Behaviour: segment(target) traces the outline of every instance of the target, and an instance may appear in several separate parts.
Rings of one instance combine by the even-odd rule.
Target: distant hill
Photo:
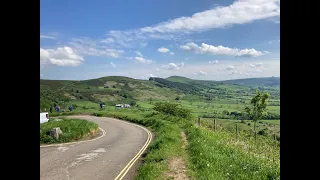
[[[158,83],[146,80],[139,80],[126,77],[116,76],[110,76],[108,77],[103,77],[95,79],[86,80],[80,81],[58,80],[40,80],[40,108],[49,106],[57,103],[65,102],[69,100],[88,100],[94,102],[120,102],[129,103],[133,101],[153,99],[165,100],[168,99],[173,99],[178,96],[181,92],[159,85]]]
[[[148,80],[141,80],[118,76],[109,76],[95,79],[77,81],[63,80],[40,80],[40,108],[47,107],[56,104],[62,104],[71,100],[88,100],[94,102],[101,102],[113,104],[122,102],[127,103],[135,101],[162,100],[173,100],[178,97],[188,101],[211,101],[214,99],[231,99],[243,102],[246,99],[250,99],[257,89],[264,91],[270,92],[272,99],[279,99],[280,95],[280,78],[258,78],[242,79],[222,81],[195,80],[184,77],[176,76],[172,76],[165,79],[161,78],[151,78]]]
[[[222,82],[230,84],[236,84],[246,86],[280,86],[280,77],[266,77],[264,78],[257,78],[239,79],[232,80],[220,81]]]
[[[229,80],[219,81],[201,80],[195,80],[184,77],[178,76],[171,76],[165,79],[174,82],[178,82],[188,84],[201,84],[205,83],[214,84],[224,83],[231,84],[235,84],[245,86],[279,86],[280,84],[280,77],[269,77],[255,78],[239,79]]]

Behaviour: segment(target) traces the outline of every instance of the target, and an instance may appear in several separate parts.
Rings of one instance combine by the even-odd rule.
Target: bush
[[[132,106],[136,105],[136,102],[135,101],[131,101],[130,104]]]
[[[242,121],[240,122],[245,124],[246,122],[244,120],[240,120]]]
[[[268,136],[269,132],[268,134],[268,129],[262,129],[264,130],[260,130],[257,134],[265,136]]]
[[[224,110],[223,113],[223,114],[228,115],[229,115],[229,111],[228,110]]]
[[[94,116],[101,117],[103,116],[103,113],[95,113],[97,112],[93,113]]]
[[[154,107],[153,109],[159,112],[163,113],[167,115],[170,115],[184,118],[189,119],[191,119],[192,118],[191,111],[187,109],[181,107],[181,105],[177,104],[170,103],[166,102],[157,102]]]

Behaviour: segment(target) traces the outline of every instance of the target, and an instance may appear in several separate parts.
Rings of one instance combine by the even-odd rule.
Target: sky
[[[171,0],[154,1],[146,0],[94,0],[90,1],[84,0],[40,0],[40,79],[79,80],[98,78],[105,76],[124,76],[139,79],[147,79],[151,77],[158,77],[165,78],[173,75],[205,80],[222,80],[261,77],[280,77],[280,0]]]

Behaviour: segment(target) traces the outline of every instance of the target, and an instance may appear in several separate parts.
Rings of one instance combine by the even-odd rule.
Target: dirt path
[[[187,170],[185,162],[183,157],[176,157],[169,160],[168,168],[170,170],[165,174],[168,179],[181,180],[187,180],[191,179],[187,176]],[[181,137],[183,141],[183,143],[182,148],[184,152],[186,147],[188,143],[187,140],[185,133],[182,130],[181,134]]]

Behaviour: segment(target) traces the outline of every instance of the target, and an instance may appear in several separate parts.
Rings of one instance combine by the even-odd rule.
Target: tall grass
[[[73,119],[62,119],[59,121],[51,121],[41,124],[40,125],[40,144],[41,144],[63,143],[78,140],[82,138],[90,135],[90,133],[97,131],[98,127],[98,125],[93,122],[85,121],[87,120]],[[56,127],[60,127],[61,131],[62,130],[63,134],[59,136],[59,139],[56,139],[48,135],[47,134],[48,131]]]
[[[261,148],[253,152],[250,152],[250,147],[252,150],[255,145],[251,142],[245,141],[241,139],[236,140],[233,133],[222,131],[214,132],[204,128],[198,127],[187,127],[187,135],[189,142],[188,150],[192,163],[191,167],[198,179],[265,179],[280,179],[280,163],[279,159],[275,161],[271,160],[266,153],[265,157],[261,152],[263,148],[267,148],[277,153],[277,148],[271,146],[266,144]]]

